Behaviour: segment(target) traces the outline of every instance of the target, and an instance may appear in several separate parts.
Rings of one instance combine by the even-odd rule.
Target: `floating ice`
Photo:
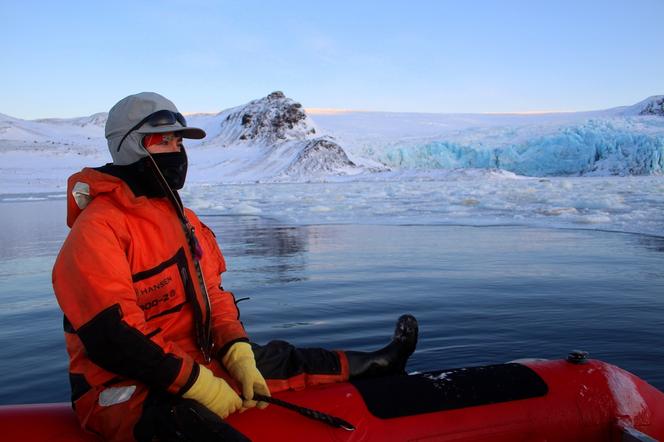
[[[628,177],[588,177],[539,179],[507,176],[490,171],[477,171],[471,174],[465,171],[440,171],[408,178],[400,177],[398,182],[387,176],[385,182],[374,176],[372,180],[293,184],[277,183],[261,183],[250,185],[187,185],[183,192],[184,202],[195,201],[203,213],[239,215],[260,214],[290,225],[301,225],[327,223],[406,224],[523,225],[564,228],[585,228],[649,234],[664,236],[664,178],[656,176]]]

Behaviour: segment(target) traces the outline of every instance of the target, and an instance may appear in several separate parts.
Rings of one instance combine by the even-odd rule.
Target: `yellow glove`
[[[242,395],[244,396],[243,407],[247,408],[256,407],[263,409],[269,405],[264,402],[259,402],[253,401],[254,392],[268,396],[271,396],[268,387],[262,375],[256,367],[254,354],[249,343],[243,342],[238,342],[233,344],[222,359],[224,365],[233,378],[241,384],[242,388]]]
[[[235,391],[230,387],[226,381],[215,376],[210,370],[199,364],[200,369],[199,376],[192,386],[183,394],[183,398],[192,399],[203,405],[223,419],[225,419],[228,415],[237,411],[242,407],[242,401]]]

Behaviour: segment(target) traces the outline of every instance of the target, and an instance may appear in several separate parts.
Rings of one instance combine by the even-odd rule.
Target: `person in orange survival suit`
[[[86,168],[69,178],[67,224],[72,228],[58,256],[53,271],[53,285],[58,302],[64,313],[65,340],[70,360],[70,379],[73,405],[82,427],[111,441],[176,441],[247,440],[244,436],[224,422],[225,417],[244,408],[268,406],[263,402],[253,401],[254,392],[267,395],[274,391],[354,378],[404,372],[405,364],[417,345],[418,323],[410,314],[400,317],[391,343],[376,352],[331,351],[319,348],[297,348],[283,341],[274,341],[262,346],[248,341],[233,294],[220,286],[225,262],[212,231],[189,209],[184,207],[177,192],[184,185],[187,169],[187,157],[182,138],[203,139],[205,131],[188,125],[173,103],[157,93],[144,92],[121,99],[109,112],[105,133],[113,162],[99,168]]]

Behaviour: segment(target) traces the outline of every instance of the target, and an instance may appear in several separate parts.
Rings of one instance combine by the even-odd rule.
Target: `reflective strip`
[[[100,406],[109,406],[119,404],[128,401],[136,390],[136,385],[130,385],[132,386],[116,387],[111,387],[104,390],[100,393],[98,402]]]
[[[77,182],[74,186],[72,192],[73,197],[77,205],[81,210],[85,209],[91,200],[90,192],[90,188],[89,184],[81,182]]]

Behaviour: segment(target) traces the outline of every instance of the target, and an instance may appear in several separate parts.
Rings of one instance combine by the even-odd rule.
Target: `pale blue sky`
[[[4,55],[0,75],[0,112],[22,118],[82,116],[109,109],[116,101],[129,94],[150,89],[168,96],[185,112],[219,111],[280,90],[305,106],[370,110],[435,112],[488,112],[598,109],[632,104],[654,94],[664,94],[664,0],[544,1],[360,1],[250,1],[163,0],[63,1],[0,0],[1,34]]]

